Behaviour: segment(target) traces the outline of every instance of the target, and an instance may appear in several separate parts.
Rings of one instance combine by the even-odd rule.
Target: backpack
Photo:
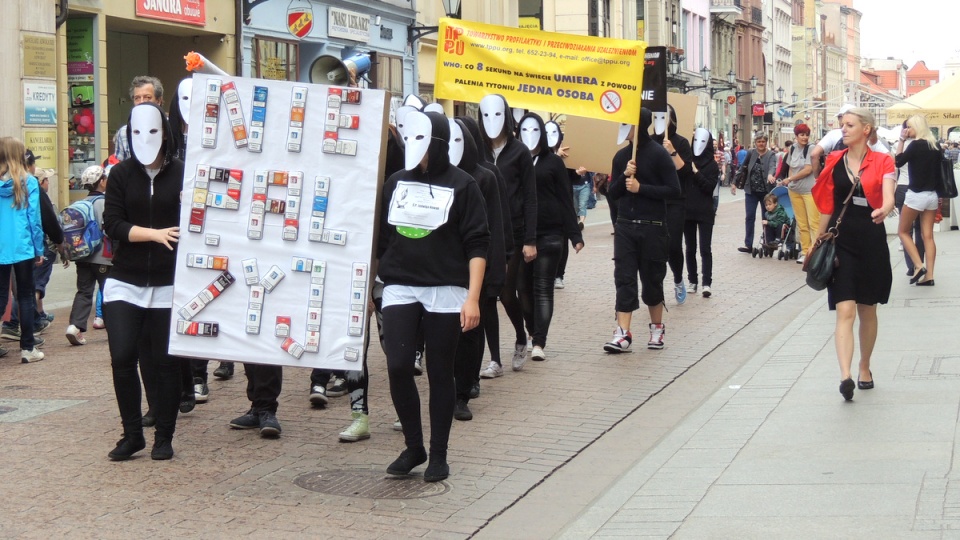
[[[79,260],[95,254],[103,245],[104,237],[101,227],[96,218],[96,213],[94,207],[94,202],[105,197],[102,195],[96,195],[75,202],[60,212],[59,219],[64,235],[66,246],[66,250],[70,260]]]

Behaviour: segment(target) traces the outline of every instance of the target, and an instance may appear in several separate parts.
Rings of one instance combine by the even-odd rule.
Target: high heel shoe
[[[855,384],[852,378],[847,378],[841,382],[839,389],[840,392],[846,401],[850,401],[853,399],[854,391]]]
[[[918,282],[926,273],[927,271],[925,267],[921,267],[916,271],[910,279],[909,283],[914,284]]]
[[[863,390],[874,389],[874,383],[872,375],[872,371],[870,371],[871,381],[862,381],[858,379],[857,385],[858,389]]]
[[[935,284],[935,280],[933,279],[928,279],[930,280],[925,280],[917,282],[916,286],[934,286]]]

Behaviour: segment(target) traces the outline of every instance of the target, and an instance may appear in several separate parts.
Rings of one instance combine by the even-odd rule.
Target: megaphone
[[[316,58],[311,65],[309,78],[311,83],[345,86],[350,83],[350,71],[354,70],[357,80],[371,69],[371,60],[369,54],[359,53],[343,60],[331,55],[322,55]]]

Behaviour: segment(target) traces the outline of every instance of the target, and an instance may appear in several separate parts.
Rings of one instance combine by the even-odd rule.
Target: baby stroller
[[[796,240],[796,233],[797,225],[788,190],[785,186],[777,186],[770,192],[778,198],[778,204],[782,205],[789,219],[789,223],[784,228],[780,237],[768,238],[767,226],[762,226],[761,243],[752,250],[753,257],[772,257],[775,250],[778,260],[786,260],[797,259],[801,250]]]

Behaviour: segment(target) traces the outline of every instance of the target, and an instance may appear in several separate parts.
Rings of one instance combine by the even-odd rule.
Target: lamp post
[[[412,44],[421,38],[432,33],[438,32],[440,26],[417,26],[415,25],[408,28],[408,43]],[[461,0],[441,0],[446,16],[452,18],[459,18]]]

